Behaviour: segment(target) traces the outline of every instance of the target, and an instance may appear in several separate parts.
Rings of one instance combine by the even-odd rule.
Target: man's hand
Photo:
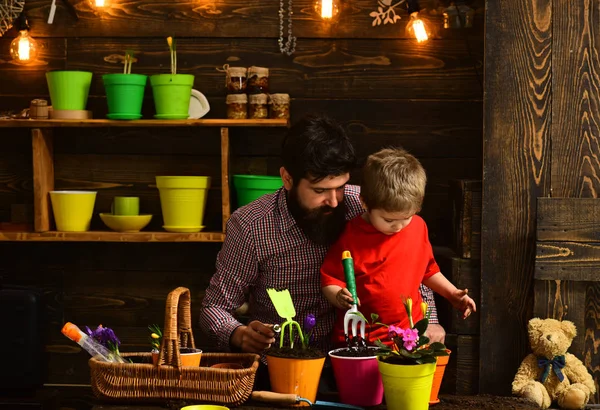
[[[246,326],[240,326],[233,331],[230,340],[230,344],[242,350],[242,352],[255,353],[260,353],[271,346],[271,344],[275,342],[274,338],[275,334],[272,329],[272,325],[265,324],[255,320],[251,322]]]
[[[431,343],[436,342],[444,343],[445,341],[445,337],[446,333],[444,329],[441,325],[437,324],[429,324],[425,333],[425,335],[429,338]]]

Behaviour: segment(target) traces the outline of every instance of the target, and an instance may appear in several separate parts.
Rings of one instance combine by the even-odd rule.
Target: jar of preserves
[[[240,94],[246,92],[247,80],[247,69],[244,67],[227,67],[226,72],[226,80],[227,92],[231,94]]]
[[[247,94],[252,94],[269,93],[269,68],[251,66],[253,67],[248,67],[247,76]]]
[[[264,119],[268,118],[268,101],[267,94],[252,94],[254,95],[249,95],[248,99],[249,101],[248,118],[253,119]]]
[[[226,96],[227,112],[227,119],[247,119],[247,105],[248,99],[246,94],[230,94]]]
[[[290,119],[290,99],[289,94],[271,94],[269,103],[270,105],[270,119]]]

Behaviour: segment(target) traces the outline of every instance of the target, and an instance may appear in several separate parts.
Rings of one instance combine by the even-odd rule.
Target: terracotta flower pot
[[[202,353],[202,349],[188,348],[181,348],[180,351],[181,362],[181,366],[199,367]],[[152,352],[152,362],[154,366],[158,365],[159,353],[157,352]]]
[[[452,350],[446,349],[448,356],[437,356],[436,369],[434,375],[432,388],[430,398],[430,405],[436,404],[440,402],[438,396],[441,385],[446,367],[449,361],[449,356]]]
[[[295,358],[279,357],[267,355],[266,357],[272,392],[281,393],[294,394],[311,401],[315,403],[320,378],[323,366],[325,361],[325,357],[315,358]],[[297,406],[308,406],[308,403],[302,402]]]

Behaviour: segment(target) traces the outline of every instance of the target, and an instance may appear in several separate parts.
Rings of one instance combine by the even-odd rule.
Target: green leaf
[[[368,321],[364,315],[360,312],[350,312],[351,315],[355,315],[360,317],[361,318],[366,322],[364,323],[368,323]]]
[[[415,324],[414,328],[418,329],[419,335],[424,335],[427,329],[429,322],[426,318],[424,318]]]
[[[422,356],[418,353],[412,353],[402,349],[400,352],[401,355],[408,358],[415,359],[419,358]]]
[[[375,324],[383,326],[387,328],[389,328],[389,325],[379,322],[375,322]]]
[[[430,339],[426,336],[422,336],[419,338],[418,345],[420,346],[427,345],[430,341]]]
[[[418,359],[415,361],[419,364],[423,364],[436,363],[436,359],[434,357],[430,356],[425,356],[425,357]]]
[[[379,315],[375,313],[371,313],[371,322],[374,323],[376,322],[379,317]]]
[[[381,349],[383,349],[392,350],[382,342],[380,341],[382,340],[378,339],[374,342],[375,345]]]
[[[446,350],[446,346],[442,343],[438,342],[433,342],[429,347],[430,349],[438,351],[444,351]]]

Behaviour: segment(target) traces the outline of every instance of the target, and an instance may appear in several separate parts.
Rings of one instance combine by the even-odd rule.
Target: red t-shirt
[[[347,223],[346,228],[337,242],[330,248],[321,268],[321,286],[336,285],[346,288],[346,284],[342,262],[342,253],[346,250],[350,251],[353,259],[357,294],[361,304],[357,309],[371,322],[371,312],[379,315],[378,322],[405,328],[409,327],[409,320],[403,304],[403,297],[411,297],[413,301],[413,318],[414,324],[422,319],[420,285],[423,280],[439,272],[428,237],[427,226],[422,218],[415,215],[407,226],[396,234],[386,235],[380,232],[360,216],[356,217]],[[345,310],[337,310],[335,323],[332,335],[334,344],[341,346],[345,345],[344,328],[344,320]],[[387,337],[387,328],[379,325],[367,326],[365,335],[370,345],[378,339],[387,344],[391,343]]]

